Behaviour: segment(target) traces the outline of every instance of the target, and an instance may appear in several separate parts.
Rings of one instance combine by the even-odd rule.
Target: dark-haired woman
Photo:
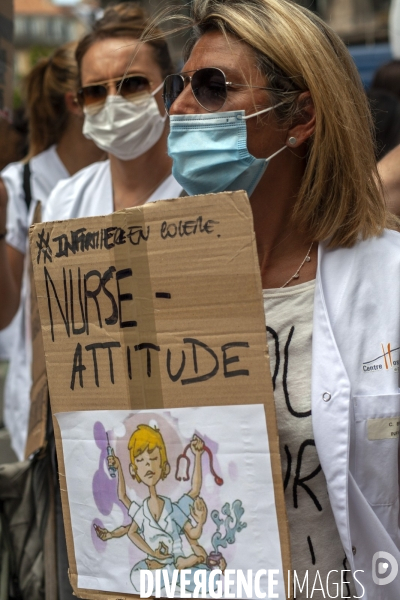
[[[54,186],[61,180],[67,178],[86,166],[104,157],[104,151],[98,149],[94,143],[83,136],[83,112],[76,99],[77,87],[77,66],[75,58],[76,43],[69,43],[56,50],[52,56],[43,59],[35,66],[27,77],[26,88],[29,128],[29,153],[25,161],[8,165],[0,174],[0,271],[2,275],[2,290],[0,296],[0,329],[6,328],[17,313],[20,302],[24,263],[27,247],[28,228],[31,222],[30,210],[36,200],[41,200],[43,207]],[[23,458],[27,432],[27,422],[30,402],[29,397],[31,381],[30,368],[30,342],[25,340],[30,331],[24,321],[25,304],[22,300],[20,309],[12,324],[0,333],[1,339],[9,341],[10,366],[5,388],[5,422],[11,436],[12,445],[19,459]]]
[[[67,181],[61,182],[54,190],[44,211],[44,220],[48,221],[106,214],[125,208],[140,205],[146,202],[179,196],[182,189],[171,174],[172,162],[167,153],[168,126],[162,99],[163,78],[172,72],[172,64],[166,42],[161,38],[145,43],[140,41],[148,25],[147,15],[138,5],[128,2],[111,7],[105,11],[104,15],[94,26],[92,31],[79,42],[76,54],[79,71],[80,85],[78,99],[85,113],[84,134],[104,150],[108,152],[109,160],[86,168]]]

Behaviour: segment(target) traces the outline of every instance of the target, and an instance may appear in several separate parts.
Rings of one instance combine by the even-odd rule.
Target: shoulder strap
[[[31,176],[30,163],[28,160],[28,162],[24,164],[23,171],[23,188],[25,201],[28,211],[30,206],[32,197],[31,192],[31,182],[30,180]]]

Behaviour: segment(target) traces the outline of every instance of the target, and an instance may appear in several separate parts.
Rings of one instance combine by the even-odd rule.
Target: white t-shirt
[[[29,226],[28,212],[23,189],[23,163],[19,162],[8,165],[0,174],[4,182],[8,195],[7,218],[7,231],[6,242],[14,248],[25,254],[27,241],[27,234]],[[69,176],[56,151],[54,145],[47,150],[34,157],[30,161],[32,198],[45,201],[58,181]],[[5,329],[0,332],[0,360],[9,359],[19,317],[16,316],[13,322]]]
[[[100,216],[114,212],[110,164],[108,160],[90,165],[73,176],[58,183],[42,206],[42,222],[92,216]],[[29,299],[30,295],[28,276],[24,275],[23,298],[25,316],[21,320],[21,325],[18,330],[16,343],[17,353],[13,352],[6,384],[7,393],[5,411],[6,425],[10,433],[13,447],[19,457],[23,457],[26,443],[29,413],[31,380],[31,344]],[[182,191],[181,187],[171,175],[159,186],[147,201],[178,197]],[[33,215],[35,202],[33,200],[30,214]]]
[[[315,280],[287,288],[263,290],[271,373],[273,380],[286,506],[290,535],[292,568],[296,573],[301,586],[308,571],[309,595],[304,587],[302,594],[297,586],[296,600],[311,597],[311,590],[315,581],[315,590],[320,589],[319,575],[325,587],[327,574],[331,570],[339,571],[330,575],[330,584],[338,583],[340,588],[340,572],[349,568],[341,542],[329,500],[326,481],[315,446],[311,413],[311,370],[313,313]],[[343,586],[344,597],[356,595],[350,571],[343,574],[343,580],[349,582]],[[313,597],[320,598],[316,590]]]
[[[4,417],[6,426],[10,432],[13,448],[19,458],[23,458],[25,444],[30,401],[30,387],[31,383],[30,368],[30,345],[26,341],[30,336],[30,319],[25,318],[27,309],[25,300],[27,292],[25,275],[21,292],[21,302],[17,313],[9,327],[0,332],[0,348],[1,358],[10,358],[10,364],[5,387],[4,398]],[[44,207],[51,191],[60,180],[70,176],[57,153],[55,145],[50,148],[34,157],[30,161],[30,179],[32,200],[29,215],[25,200],[23,186],[23,163],[13,163],[7,166],[1,173],[1,177],[6,187],[8,196],[7,215],[7,230],[6,243],[26,255],[28,239],[28,231],[36,201],[40,200]],[[28,268],[26,262],[24,269]]]
[[[53,221],[92,216],[99,216],[113,213],[114,209],[110,163],[109,160],[93,164],[80,171],[68,180],[60,182],[54,189],[49,198],[42,216],[44,221]],[[182,188],[171,174],[162,183],[150,196],[147,202],[178,197],[182,193]]]
[[[7,218],[7,243],[25,255],[26,251],[28,230],[30,225],[27,207],[24,196],[23,183],[23,162],[9,164],[0,174],[6,187],[8,195]],[[56,147],[54,145],[45,151],[32,158],[29,163],[31,175],[30,182],[31,186],[32,202],[39,200],[44,204],[55,186],[61,179],[69,178],[69,174],[56,151]]]

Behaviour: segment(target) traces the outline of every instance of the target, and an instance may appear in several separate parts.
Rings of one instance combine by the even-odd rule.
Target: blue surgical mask
[[[256,187],[264,173],[270,160],[286,148],[286,145],[267,159],[259,159],[250,154],[247,148],[247,135],[246,120],[276,108],[280,104],[247,116],[243,110],[206,114],[170,115],[170,131],[168,139],[168,154],[173,160],[172,174],[189,195],[194,195],[227,191],[246,190],[249,197]]]

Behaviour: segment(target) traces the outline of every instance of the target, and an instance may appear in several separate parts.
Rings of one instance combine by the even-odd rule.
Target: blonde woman
[[[284,487],[291,542],[292,565],[301,584],[308,572],[309,589],[297,587],[295,598],[304,598],[323,581],[324,597],[340,593],[342,597],[394,600],[400,598],[400,577],[395,578],[400,560],[398,467],[400,402],[398,376],[400,338],[400,234],[390,230],[397,222],[387,213],[378,179],[371,134],[372,126],[366,98],[353,62],[340,38],[314,14],[286,0],[193,0],[193,34],[182,72],[165,78],[164,99],[170,118],[169,153],[173,160],[173,174],[189,194],[246,189],[252,206],[262,283],[279,433]]]
[[[35,201],[40,200],[44,206],[47,199],[56,184],[86,166],[104,157],[104,152],[82,135],[83,113],[76,99],[78,71],[74,55],[76,44],[70,43],[59,48],[50,57],[42,59],[31,71],[26,82],[26,90],[29,125],[29,153],[26,161],[11,164],[2,171],[0,177],[0,266],[2,289],[0,296],[0,330],[7,326],[17,312],[20,301],[24,260],[27,245],[28,229],[31,222],[29,212]],[[31,379],[30,368],[30,341],[25,339],[30,327],[22,315],[23,305],[11,329],[13,340],[9,349],[11,361],[5,392],[5,421],[11,435],[12,445],[18,457],[23,459],[27,430]]]
[[[113,455],[108,458],[108,465],[116,470],[118,477],[118,495],[121,502],[125,505],[132,520],[130,525],[122,526],[112,531],[95,526],[96,535],[104,541],[128,535],[129,539],[147,556],[134,566],[131,573],[131,582],[136,592],[140,592],[139,573],[142,569],[156,570],[166,567],[171,577],[174,569],[191,569],[195,567],[191,573],[192,580],[189,589],[193,589],[193,577],[197,568],[210,571],[206,564],[207,553],[199,542],[207,515],[207,507],[200,495],[202,484],[201,457],[204,451],[204,442],[195,434],[191,441],[191,449],[195,458],[191,489],[176,501],[160,495],[155,487],[170,474],[170,470],[165,442],[160,430],[141,423],[130,437],[128,447],[131,461],[129,469],[132,478],[148,487],[149,495],[141,505],[129,499],[126,493],[125,478],[119,458]],[[183,535],[187,539],[191,552],[186,556],[182,543]],[[195,527],[190,520],[190,516],[194,519]]]

